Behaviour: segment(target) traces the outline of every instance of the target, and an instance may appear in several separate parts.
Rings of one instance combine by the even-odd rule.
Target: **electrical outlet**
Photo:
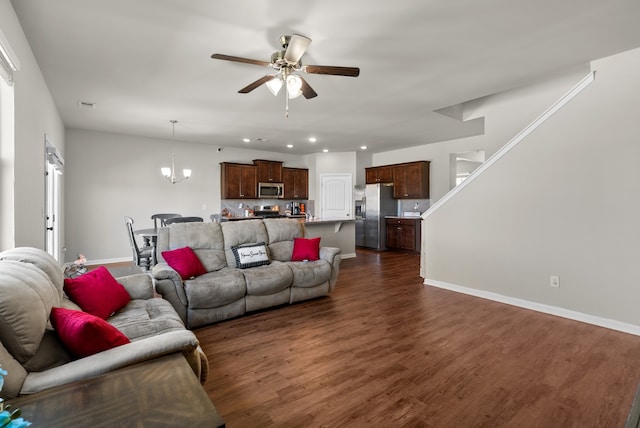
[[[551,287],[558,288],[560,287],[560,283],[559,276],[553,275],[551,275],[550,278],[550,282],[549,284]]]

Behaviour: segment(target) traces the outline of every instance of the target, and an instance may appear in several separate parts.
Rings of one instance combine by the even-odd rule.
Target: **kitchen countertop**
[[[303,216],[287,216],[282,218],[292,218],[297,219],[306,224],[317,224],[324,223],[343,222],[356,221],[352,218],[323,218],[315,217],[308,219]],[[225,221],[236,221],[258,219],[263,219],[268,217],[260,216],[247,216],[249,217],[241,216],[236,217],[229,217],[231,218],[224,217],[220,220]]]

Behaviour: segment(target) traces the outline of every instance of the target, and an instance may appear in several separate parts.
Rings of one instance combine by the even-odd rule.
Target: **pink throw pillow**
[[[302,261],[306,260],[310,261],[314,261],[319,259],[320,242],[320,237],[315,238],[311,238],[307,239],[303,238],[294,238],[294,243],[293,250],[291,258],[292,261]]]
[[[162,252],[163,257],[169,266],[178,272],[183,280],[198,276],[207,273],[207,271],[193,250],[189,247],[184,247],[178,249]]]
[[[126,290],[111,274],[103,265],[96,269],[72,279],[65,277],[64,284],[64,290],[71,300],[77,304],[84,311],[88,313],[99,317],[105,320],[112,314],[126,305],[130,300],[130,295]]]
[[[78,357],[83,357],[95,354],[131,342],[128,338],[116,328],[99,317],[80,311],[53,307],[51,313],[50,318],[51,322],[61,341],[70,352]]]

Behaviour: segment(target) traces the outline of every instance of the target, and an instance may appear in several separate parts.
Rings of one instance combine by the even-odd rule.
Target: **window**
[[[19,67],[3,33],[0,30],[0,251],[15,247],[14,200],[15,153],[14,132],[14,101],[13,76]]]

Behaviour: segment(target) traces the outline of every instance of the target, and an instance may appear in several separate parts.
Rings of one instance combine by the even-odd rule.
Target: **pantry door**
[[[320,179],[321,211],[321,218],[351,218],[353,205],[352,188],[352,178],[351,174],[321,174]]]

